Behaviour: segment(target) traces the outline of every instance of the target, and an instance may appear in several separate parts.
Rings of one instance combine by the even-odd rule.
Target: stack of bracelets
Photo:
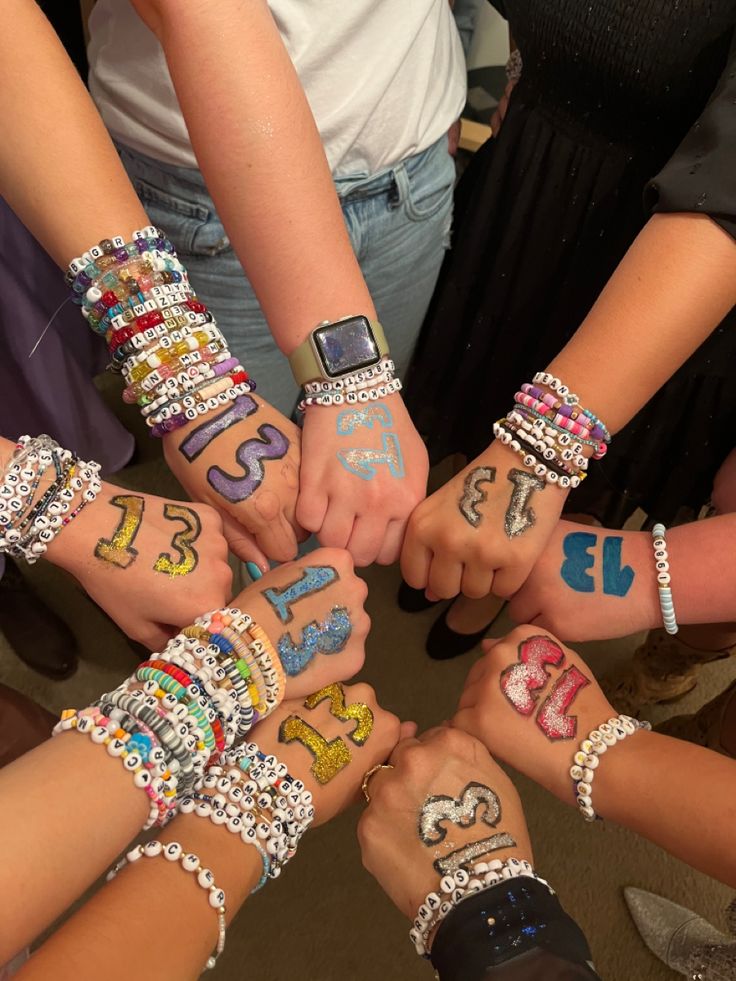
[[[0,552],[33,563],[46,552],[48,546],[66,525],[70,523],[88,504],[94,501],[102,486],[99,474],[100,466],[93,462],[85,463],[68,450],[63,449],[50,437],[42,435],[32,439],[28,436],[20,437],[11,458],[0,475]]]
[[[395,363],[387,355],[375,366],[338,379],[311,382],[304,385],[304,396],[297,406],[302,413],[309,406],[351,405],[379,400],[401,390],[402,386],[400,379],[394,376]]]
[[[111,357],[111,369],[122,372],[127,384],[122,398],[127,402],[138,402],[152,435],[160,438],[215,408],[228,404],[257,387],[231,352],[209,309],[196,297],[171,242],[154,226],[134,232],[131,243],[120,237],[104,240],[71,262],[65,278],[92,329],[106,338]]]
[[[600,757],[610,748],[640,730],[652,730],[649,722],[639,721],[624,714],[603,723],[591,731],[587,738],[583,740],[573,759],[573,764],[569,772],[573,782],[576,801],[581,814],[586,821],[592,822],[599,818],[592,806],[592,786],[596,770],[600,763]]]
[[[426,958],[430,957],[431,937],[445,917],[458,905],[466,899],[483,890],[491,888],[503,881],[522,876],[533,878],[543,884],[553,893],[549,884],[535,873],[529,862],[513,858],[505,862],[494,860],[487,863],[478,863],[471,867],[469,872],[462,868],[441,878],[438,891],[430,892],[419,907],[409,935],[417,953]]]
[[[104,746],[110,756],[117,757],[150,801],[149,816],[143,828],[162,827],[177,813],[192,813],[222,826],[258,850],[264,869],[255,891],[280,874],[314,817],[311,793],[273,756],[264,755],[255,743],[242,741],[254,724],[268,716],[284,698],[285,674],[269,638],[247,613],[231,608],[205,615],[170,641],[163,652],[140,664],[130,678],[83,710],[65,710],[53,734],[71,730],[88,735],[94,743]],[[224,893],[215,886],[211,872],[201,867],[197,857],[157,841],[133,849],[110,873],[111,878],[127,862],[160,855],[195,873],[221,918],[218,947],[206,966],[212,967],[224,945]]]
[[[589,410],[581,406],[578,398],[557,378],[545,372],[534,375],[533,384],[523,384],[516,394],[514,408],[506,417],[494,424],[494,435],[522,457],[525,465],[531,468],[538,477],[566,489],[577,487],[586,475],[588,460],[584,453],[585,446],[591,449],[593,459],[600,459],[605,455],[611,437],[605,425]]]

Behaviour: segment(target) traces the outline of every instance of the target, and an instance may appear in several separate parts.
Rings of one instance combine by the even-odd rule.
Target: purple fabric
[[[93,385],[93,377],[104,369],[107,360],[104,342],[88,328],[76,305],[69,301],[61,308],[32,357],[28,356],[55,310],[69,294],[62,273],[0,197],[0,418],[0,434],[13,440],[22,434],[47,433],[84,459],[93,459],[100,463],[104,472],[114,472],[126,464],[133,452],[134,439],[107,407]]]

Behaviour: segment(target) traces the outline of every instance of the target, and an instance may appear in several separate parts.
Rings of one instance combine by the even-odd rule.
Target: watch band
[[[294,378],[299,386],[303,387],[305,383],[326,377],[319,358],[315,350],[311,331],[309,336],[292,353],[289,357],[289,362]],[[366,318],[375,338],[378,350],[378,361],[389,354],[389,346],[383,328],[379,321]],[[355,318],[351,316],[332,322],[327,321],[316,326],[315,330],[325,326],[333,326]]]

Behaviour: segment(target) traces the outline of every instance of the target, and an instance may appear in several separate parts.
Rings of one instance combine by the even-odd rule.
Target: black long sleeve
[[[490,978],[496,981],[592,981],[598,977],[591,964],[591,954],[585,937],[575,921],[565,912],[556,896],[543,884],[529,877],[519,877],[493,886],[464,901],[449,914],[441,924],[434,941],[431,959],[442,981],[479,981]]]
[[[708,215],[736,239],[736,37],[731,45],[728,62],[716,88],[700,116],[673,155],[658,175],[646,187],[644,197],[645,206],[652,212],[690,212]]]

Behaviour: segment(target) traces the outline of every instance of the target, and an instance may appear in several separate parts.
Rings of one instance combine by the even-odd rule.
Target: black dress
[[[736,0],[509,0],[495,4],[508,19],[525,64],[499,135],[479,149],[457,190],[454,244],[445,261],[408,380],[407,401],[420,432],[426,436],[434,463],[452,451],[474,457],[492,441],[492,423],[509,410],[518,385],[546,366],[576,330],[653,210],[706,213],[736,237],[736,58],[733,47]],[[697,510],[708,498],[714,473],[733,446],[736,415],[736,318],[733,313],[614,440],[610,452],[569,500],[570,508],[590,510],[610,526],[621,522],[638,505],[667,523],[682,505]]]

